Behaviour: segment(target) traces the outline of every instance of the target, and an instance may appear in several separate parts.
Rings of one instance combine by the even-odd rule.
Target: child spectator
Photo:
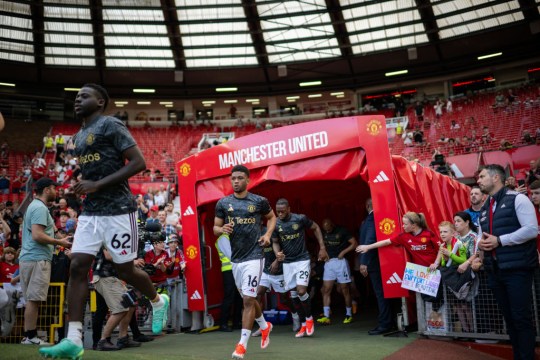
[[[19,267],[16,261],[17,257],[16,250],[11,247],[6,247],[3,252],[3,254],[0,259],[0,284],[6,283],[10,283],[13,276],[16,271]]]

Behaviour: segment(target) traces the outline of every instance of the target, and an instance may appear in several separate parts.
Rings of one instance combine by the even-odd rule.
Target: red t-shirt
[[[144,259],[146,264],[150,264],[154,265],[160,258],[164,258],[163,263],[166,268],[171,262],[169,256],[165,250],[160,255],[156,255],[154,251],[150,249],[145,255]],[[153,283],[160,283],[166,281],[168,275],[160,269],[160,266],[157,266],[154,274],[149,277]]]
[[[412,262],[419,265],[430,266],[436,259],[440,246],[440,242],[434,233],[428,230],[424,230],[415,236],[415,235],[408,233],[402,233],[390,239],[391,242],[395,245],[400,245],[404,247],[411,257]]]
[[[12,276],[19,267],[19,266],[20,265],[16,264],[11,265],[6,262],[0,262],[0,283],[9,283],[11,280]]]
[[[179,277],[181,270],[181,262],[185,261],[183,254],[181,250],[177,249],[175,255],[174,253],[174,258],[171,257],[171,262],[174,262],[173,269],[172,273],[167,276],[169,278],[174,279],[179,278]]]

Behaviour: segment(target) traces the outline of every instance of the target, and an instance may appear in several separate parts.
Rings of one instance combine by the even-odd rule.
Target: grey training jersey
[[[350,233],[346,228],[339,226],[335,226],[333,230],[329,233],[323,232],[323,238],[329,258],[338,258],[339,253],[350,245],[349,240],[353,237]]]
[[[258,241],[262,235],[261,226],[261,218],[271,212],[272,210],[267,199],[261,196],[250,193],[244,198],[237,198],[233,195],[226,196],[218,201],[215,211],[215,216],[224,220],[224,223],[233,223],[233,232],[229,235],[231,244],[232,256],[231,261],[236,263],[263,258],[263,250]]]
[[[279,262],[278,269],[277,273],[273,273],[269,270],[271,265],[276,259],[275,253],[274,253],[272,245],[268,246],[263,249],[265,261],[264,266],[263,272],[270,275],[283,275],[283,269],[282,262]]]
[[[126,164],[122,154],[126,150],[136,145],[135,141],[124,124],[116,118],[105,116],[101,116],[86,127],[82,127],[74,137],[75,151],[81,170],[83,180],[97,181],[121,169]],[[100,216],[106,216],[126,214],[136,211],[137,207],[127,180],[120,183],[87,195],[83,203],[83,215]]]
[[[305,230],[312,227],[313,221],[301,214],[290,213],[289,217],[284,220],[278,218],[272,238],[278,238],[282,251],[285,255],[284,263],[288,263],[306,260],[310,260],[310,255],[306,248],[305,239]]]

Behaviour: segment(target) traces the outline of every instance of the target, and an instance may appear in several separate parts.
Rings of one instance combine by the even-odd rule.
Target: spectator
[[[21,170],[17,170],[16,173],[15,177],[12,179],[11,184],[11,192],[14,194],[18,194],[25,190],[23,188],[25,181],[24,177],[23,179],[23,174]]]
[[[495,108],[501,108],[506,106],[506,100],[503,94],[499,91],[496,96],[495,98],[495,102],[493,106]]]
[[[137,207],[138,215],[138,220],[143,223],[145,223],[147,219],[149,211],[144,202],[144,200],[143,195],[139,194],[136,198]]]
[[[421,131],[419,127],[417,127],[413,133],[413,139],[416,145],[423,145],[424,143],[424,134],[422,130]]]
[[[389,239],[380,241],[370,245],[359,245],[356,250],[358,253],[365,253],[371,250],[390,245],[399,246],[403,246],[411,257],[412,262],[420,265],[427,266],[431,265],[435,260],[437,256],[439,248],[439,243],[436,235],[427,228],[425,217],[422,213],[408,212],[403,216],[403,232]]]
[[[165,250],[165,244],[163,240],[159,240],[153,244],[153,249],[147,252],[144,259],[147,265],[152,265],[155,269],[154,274],[150,275],[150,278],[155,285],[164,283],[167,279],[166,268],[171,264],[171,260],[168,254]]]
[[[273,129],[273,127],[272,123],[268,120],[266,123],[265,128],[265,130],[269,130]]]
[[[150,207],[149,215],[146,220],[146,223],[159,223],[158,213],[159,211],[159,207],[156,205],[154,205]]]
[[[162,232],[163,232],[165,236],[169,236],[171,234],[175,234],[176,230],[175,226],[166,223],[167,218],[167,214],[165,210],[160,210],[158,213],[158,217],[159,223],[161,226]]]
[[[167,239],[167,247],[168,245],[167,253],[171,261],[170,265],[166,269],[167,276],[167,280],[169,284],[177,280],[182,276],[186,266],[186,264],[183,252],[179,247],[180,240],[176,234],[171,234]]]
[[[452,113],[453,111],[453,106],[452,102],[450,98],[448,98],[446,105],[446,109],[447,113]]]
[[[523,132],[522,139],[521,139],[523,144],[528,145],[530,145],[535,144],[536,140],[537,139],[533,138],[528,130],[524,130]]]
[[[396,127],[396,136],[401,137],[403,134],[403,124],[400,122],[399,121]]]
[[[440,266],[444,267],[448,264],[457,268],[457,266],[464,263],[467,259],[467,249],[461,241],[454,237],[456,230],[455,226],[450,222],[444,221],[439,224],[439,229],[440,237],[443,242],[440,247],[437,257],[434,262],[430,267],[431,270],[435,270]]]
[[[412,146],[413,144],[413,139],[412,141],[413,135],[412,131],[404,134],[405,135],[404,142],[403,142],[405,146]]]
[[[481,190],[489,196],[481,211],[487,214],[480,219],[483,236],[479,243],[479,248],[484,251],[484,265],[488,275],[488,282],[505,320],[515,359],[535,359],[535,334],[531,305],[533,297],[532,290],[534,269],[538,268],[538,256],[536,242],[538,231],[538,227],[533,204],[525,195],[514,192],[505,187],[505,171],[500,165],[486,165],[479,174],[478,183]]]
[[[503,151],[508,150],[513,148],[513,146],[511,142],[505,139],[502,139],[500,143],[499,150]]]
[[[483,132],[481,136],[481,142],[484,144],[490,144],[493,139],[493,134],[489,132],[489,128],[486,126],[483,127]]]
[[[46,170],[46,163],[42,156],[41,152],[37,152],[32,160],[32,175],[35,181],[36,180],[37,180],[44,176],[45,176]]]
[[[67,238],[59,239],[54,239],[54,222],[45,204],[54,201],[58,184],[47,178],[42,178],[36,182],[36,197],[29,206],[24,217],[23,234],[23,245],[20,257],[20,273],[24,299],[27,301],[24,314],[24,324],[25,336],[21,343],[25,345],[43,345],[48,344],[37,337],[37,323],[39,303],[47,300],[47,293],[49,285],[53,249],[52,245],[58,245],[70,248],[71,244]]]
[[[460,129],[460,127],[459,123],[458,123],[454,120],[452,120],[451,123],[450,130],[455,131],[456,131]]]
[[[443,113],[443,106],[444,106],[443,102],[438,99],[437,100],[434,106],[435,115],[437,120],[440,119]]]
[[[417,100],[415,107],[415,112],[416,118],[418,122],[422,122],[424,119],[424,108],[422,104],[418,101]]]
[[[6,283],[10,283],[12,278],[14,277],[14,273],[20,268],[17,262],[17,253],[15,249],[11,247],[7,247],[3,249],[3,253],[0,259],[0,284]]]
[[[0,211],[0,249],[6,248],[8,244],[9,244],[11,235],[11,229],[9,225],[6,220],[4,220],[5,213],[5,209]],[[15,252],[18,249],[14,248]]]
[[[534,181],[539,180],[540,180],[540,169],[539,162],[535,160],[531,160],[530,163],[530,168],[527,172],[527,178],[526,182],[529,187]]]
[[[10,192],[10,178],[7,173],[7,169],[3,168],[0,173],[0,194],[9,194]]]
[[[467,209],[463,211],[467,212],[470,216],[473,223],[477,226],[479,225],[480,211],[484,203],[486,198],[485,194],[483,194],[478,185],[474,185],[471,189],[470,194],[470,202],[471,206]]]
[[[55,164],[51,163],[50,164],[45,176],[51,179],[56,182],[58,179],[58,172],[56,171]]]

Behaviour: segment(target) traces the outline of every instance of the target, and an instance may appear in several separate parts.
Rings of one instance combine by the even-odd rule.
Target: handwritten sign
[[[428,267],[419,265],[413,263],[407,262],[401,286],[406,289],[436,297],[441,278],[440,270],[430,271]]]

